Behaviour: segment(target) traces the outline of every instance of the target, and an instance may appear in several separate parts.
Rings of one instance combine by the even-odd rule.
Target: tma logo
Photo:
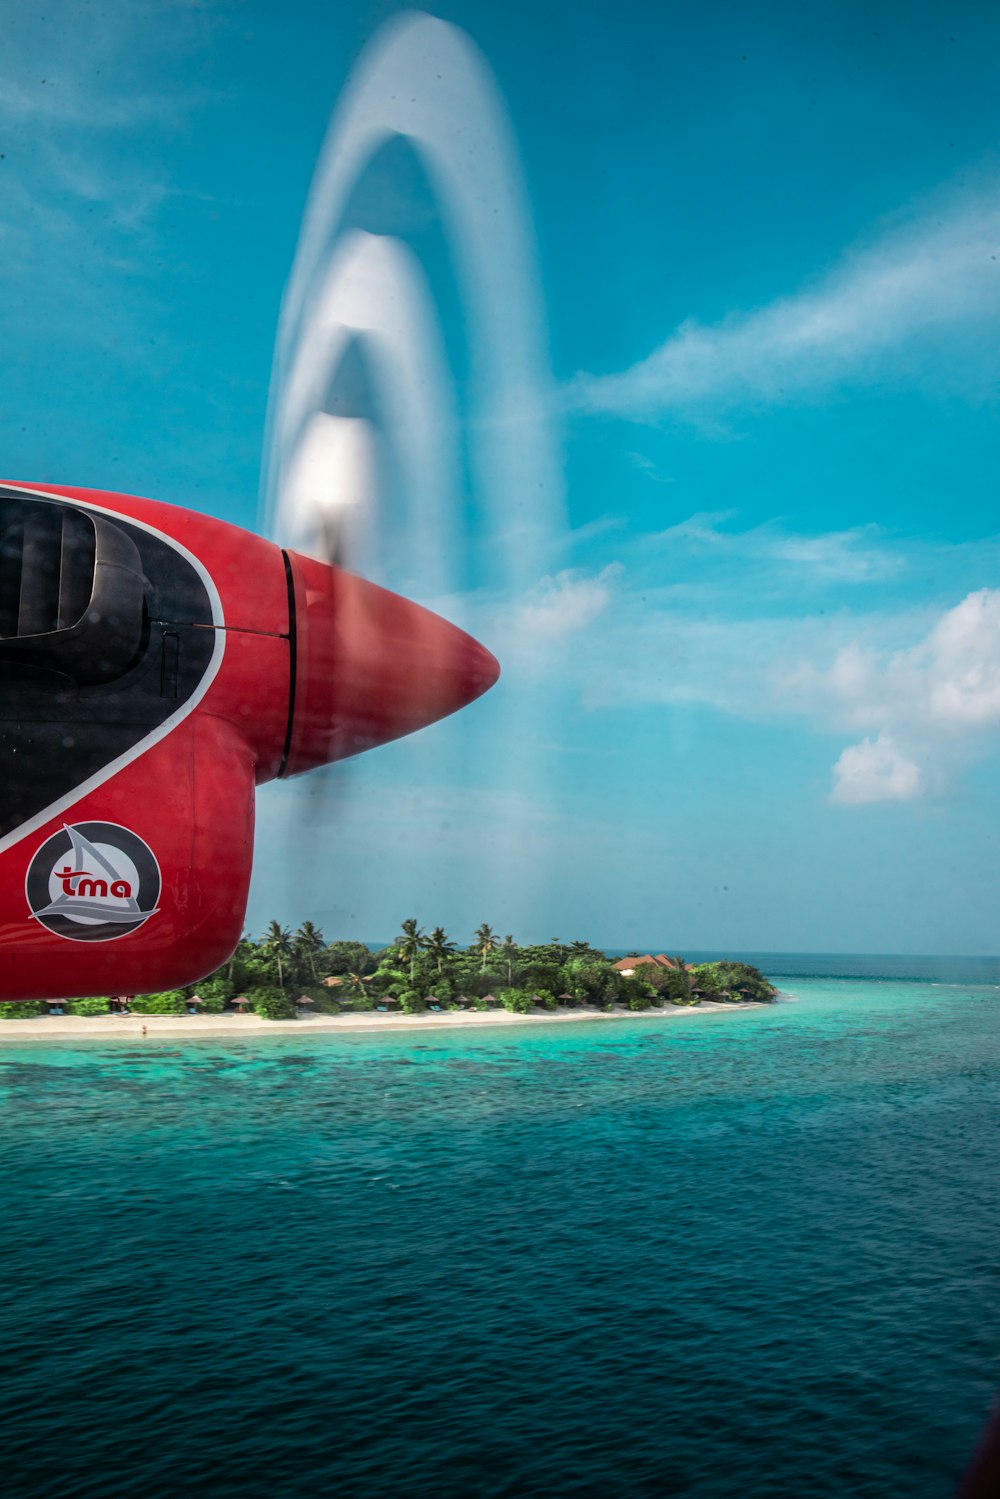
[[[155,857],[146,843],[127,828],[104,822],[92,822],[67,826],[46,840],[31,860],[26,877],[26,895],[32,916],[54,934],[78,941],[107,941],[137,929],[156,912],[161,888],[161,874]]]

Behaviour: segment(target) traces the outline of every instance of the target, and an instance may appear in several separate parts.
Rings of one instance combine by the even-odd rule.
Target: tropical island
[[[736,959],[690,964],[681,957],[634,953],[616,960],[582,940],[519,946],[510,934],[501,938],[484,922],[467,947],[461,947],[439,926],[426,933],[412,917],[388,946],[377,951],[356,940],[327,940],[310,920],[293,932],[274,920],[258,940],[245,935],[227,963],[193,987],[156,994],[106,996],[0,1005],[0,1017],[10,1020],[55,1015],[94,1017],[111,1013],[161,1016],[251,1014],[268,1021],[294,1021],[314,1016],[439,1015],[449,1012],[504,1012],[524,1016],[607,1014],[773,1002],[778,991],[756,967]]]

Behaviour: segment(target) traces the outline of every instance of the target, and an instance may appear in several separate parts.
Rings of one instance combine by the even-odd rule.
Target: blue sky
[[[586,936],[602,944],[726,949],[996,952],[1000,699],[1000,552],[995,515],[1000,243],[998,19],[984,6],[738,4],[701,7],[540,3],[508,7],[483,1],[435,9],[476,64],[450,143],[497,226],[488,264],[466,275],[462,236],[419,151],[399,138],[368,159],[320,258],[389,242],[436,329],[441,364],[430,381],[444,503],[434,518],[406,492],[419,422],[411,411],[405,441],[388,432],[380,548],[371,568],[477,630],[505,667],[501,687],[458,719],[308,785],[273,788],[262,796],[251,924],[313,916],[331,934],[384,938],[409,914],[465,937],[483,919],[522,938]],[[149,493],[256,528],[275,331],[330,113],[366,77],[397,6],[77,3],[36,8],[5,4],[0,74],[0,242],[6,273],[0,311],[7,388],[0,419],[9,476]],[[495,91],[503,143],[471,124],[469,110]],[[492,368],[482,352],[491,315],[502,328]],[[540,525],[529,539],[519,528],[529,507]]]

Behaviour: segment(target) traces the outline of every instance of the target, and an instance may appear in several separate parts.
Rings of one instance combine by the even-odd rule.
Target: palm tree
[[[474,943],[482,958],[481,972],[485,973],[489,954],[496,949],[497,945],[496,939],[490,926],[484,923],[477,930],[474,937]]]
[[[516,946],[512,934],[507,934],[504,938],[500,948],[501,954],[506,963],[508,985],[511,985],[513,981],[512,976],[514,957],[516,953]]]
[[[244,931],[239,942],[230,957],[227,970],[227,983],[232,984],[234,967],[238,960],[253,956],[254,952],[254,944],[248,932]]]
[[[427,945],[423,932],[419,927],[416,919],[408,919],[403,921],[402,926],[403,937],[396,939],[400,955],[404,961],[408,960],[410,964],[410,980],[412,985],[415,978],[415,963],[420,951]]]
[[[434,929],[423,944],[431,957],[436,959],[438,972],[442,973],[442,962],[444,957],[455,951],[456,945],[446,934],[442,926]]]
[[[282,956],[290,956],[292,952],[291,934],[289,929],[282,927],[278,921],[272,919],[262,941],[261,945],[265,954],[275,959],[278,967],[278,977],[279,987],[284,988],[283,978]]]
[[[295,956],[306,963],[311,971],[314,982],[318,982],[316,959],[317,953],[323,950],[325,946],[324,937],[311,921],[305,920],[295,935],[293,944]]]

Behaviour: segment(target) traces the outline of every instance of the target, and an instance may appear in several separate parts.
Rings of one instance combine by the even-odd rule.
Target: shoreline
[[[738,1004],[704,1001],[695,1006],[672,1006],[641,1011],[589,1011],[565,1010],[529,1015],[498,1011],[456,1011],[418,1015],[388,1015],[375,1012],[270,1021],[256,1015],[172,1016],[148,1015],[80,1017],[76,1016],[41,1016],[18,1021],[0,1021],[0,1045],[9,1040],[130,1039],[138,1041],[162,1038],[178,1039],[258,1037],[265,1034],[328,1035],[392,1031],[519,1025],[526,1026],[594,1021],[660,1019],[771,1007],[757,1000]]]

